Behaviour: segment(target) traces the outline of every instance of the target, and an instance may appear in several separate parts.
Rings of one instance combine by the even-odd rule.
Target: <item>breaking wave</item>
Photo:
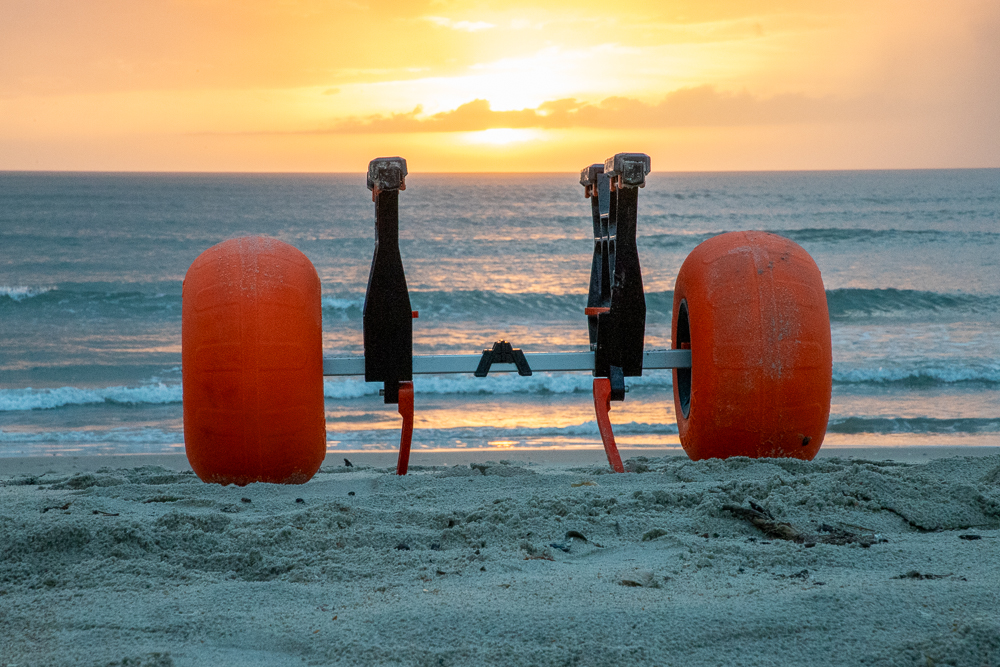
[[[9,300],[15,302],[20,302],[46,293],[54,290],[56,288],[48,287],[12,286],[4,285],[0,285],[0,300]]]
[[[995,315],[1000,313],[1000,295],[949,294],[918,290],[846,288],[826,291],[831,320],[865,319],[875,316],[891,316],[910,317],[922,315]]]
[[[0,412],[26,410],[51,409],[69,406],[100,404],[120,404],[124,405],[145,404],[164,404],[181,402],[182,394],[181,384],[156,383],[134,387],[117,386],[102,388],[83,388],[67,386],[48,389],[35,389],[29,388],[0,390]]]
[[[904,387],[923,387],[961,383],[994,385],[1000,383],[1000,364],[962,364],[957,362],[950,365],[932,366],[916,369],[903,367],[887,368],[863,368],[839,369],[835,366],[832,381],[836,384],[855,384],[898,385]]]

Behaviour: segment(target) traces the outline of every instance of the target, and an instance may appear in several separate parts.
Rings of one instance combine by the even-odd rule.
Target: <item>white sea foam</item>
[[[12,300],[17,302],[43,294],[54,290],[54,287],[8,286],[10,285],[0,285],[0,297],[6,296]]]
[[[116,386],[103,388],[83,388],[67,386],[48,389],[12,389],[0,390],[0,411],[13,411],[57,408],[66,406],[108,403],[131,404],[161,404],[181,402],[182,392],[180,384],[167,384],[163,382],[133,387]]]
[[[980,382],[995,383],[1000,382],[1000,365],[996,364],[961,363],[957,362],[951,365],[930,365],[918,367],[834,368],[833,381],[839,383],[870,383],[875,384],[892,383],[927,384],[969,382]]]
[[[57,408],[66,406],[108,403],[131,404],[156,404],[179,403],[182,399],[182,386],[178,383],[157,382],[133,387],[116,386],[103,388],[84,388],[68,386],[48,389],[0,389],[0,412]],[[524,378],[511,374],[498,374],[484,379],[461,376],[417,376],[414,388],[421,393],[458,395],[479,394],[492,395],[590,392],[593,380],[590,376],[581,374],[538,374]],[[379,394],[381,383],[369,383],[360,378],[327,379],[324,384],[324,396],[330,399],[352,399]],[[644,377],[627,379],[627,384],[634,386],[669,386],[670,374],[657,374]]]

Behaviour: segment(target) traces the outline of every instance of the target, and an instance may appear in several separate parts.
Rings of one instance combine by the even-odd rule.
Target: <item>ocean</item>
[[[265,233],[297,246],[315,263],[323,285],[324,355],[362,353],[361,311],[374,242],[374,212],[364,175],[122,174],[0,172],[0,456],[183,452],[181,368],[181,284],[187,268],[202,250],[233,236]],[[1000,170],[966,170],[651,174],[639,197],[638,243],[647,300],[646,348],[668,348],[673,284],[683,259],[697,244],[724,231],[759,228],[787,236],[810,252],[822,271],[831,317],[834,362],[831,418],[824,448],[852,446],[1000,445]],[[590,207],[574,174],[413,174],[400,198],[400,246],[414,310],[414,353],[477,353],[501,337],[528,352],[587,351],[586,298],[592,251]],[[601,448],[587,373],[416,377],[414,449]],[[398,446],[399,417],[362,378],[327,378],[325,387],[329,451],[390,450]],[[679,448],[669,371],[650,371],[630,380],[627,400],[611,407],[620,447]]]

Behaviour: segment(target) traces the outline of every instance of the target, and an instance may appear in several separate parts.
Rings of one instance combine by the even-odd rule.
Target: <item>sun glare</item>
[[[505,449],[510,448],[518,444],[518,441],[508,440],[496,440],[494,441],[488,441],[488,446],[501,449]]]
[[[475,144],[504,145],[529,141],[538,140],[541,138],[541,132],[531,129],[494,128],[486,130],[466,133],[464,138],[466,143]]]

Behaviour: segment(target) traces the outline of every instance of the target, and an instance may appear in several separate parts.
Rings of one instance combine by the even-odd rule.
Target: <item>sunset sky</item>
[[[1000,167],[1000,3],[994,0],[802,1],[785,0],[621,2],[584,0],[482,1],[422,0],[0,0],[0,169],[192,171],[362,171],[371,157],[402,154],[414,171],[571,171],[620,151],[649,152],[654,170],[709,170]]]

